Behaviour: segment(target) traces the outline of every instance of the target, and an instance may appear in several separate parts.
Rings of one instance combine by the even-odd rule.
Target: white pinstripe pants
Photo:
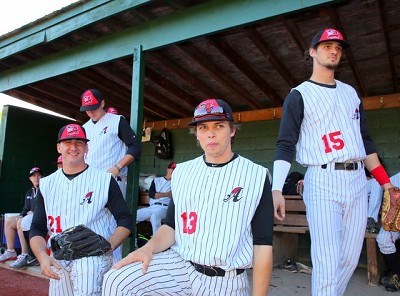
[[[383,226],[380,230],[376,240],[377,240],[378,245],[380,250],[383,254],[392,254],[396,252],[396,247],[395,243],[400,237],[400,233],[398,232],[387,231],[383,229]]]
[[[111,295],[115,296],[130,295],[140,296],[163,295],[185,295],[212,296],[231,295],[242,296],[249,295],[247,273],[245,272],[237,276],[235,271],[230,272],[224,277],[210,277],[195,271],[194,267],[187,261],[181,258],[179,254],[169,248],[168,250],[154,255],[153,259],[150,264],[147,273],[143,274],[141,269],[143,263],[134,263],[117,270],[113,269],[106,273],[104,277],[102,292],[102,296],[107,296]]]
[[[334,170],[329,164],[325,170],[318,166],[309,167],[305,175],[303,196],[307,211],[307,219],[310,227],[311,243],[311,256],[313,265],[312,280],[312,296],[339,296],[344,294],[347,285],[354,271],[357,266],[363,243],[367,218],[367,210],[368,206],[366,180],[365,172],[363,168],[353,171]]]

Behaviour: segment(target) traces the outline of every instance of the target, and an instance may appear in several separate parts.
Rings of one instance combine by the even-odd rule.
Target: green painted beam
[[[0,59],[4,58],[27,49],[34,46],[54,40],[81,28],[92,24],[98,21],[122,12],[142,5],[151,2],[151,0],[139,0],[135,1],[117,0],[95,0],[83,4],[63,13],[57,14],[46,21],[39,23],[38,25],[22,31],[0,42]]]
[[[138,45],[133,47],[133,57],[132,88],[131,101],[130,124],[132,128],[135,132],[141,142],[142,127],[143,123],[144,87],[145,60],[142,46]],[[126,199],[134,220],[136,222],[136,216],[139,192],[139,181],[141,164],[141,160],[137,159],[129,166],[127,188],[127,195]],[[134,246],[136,233],[124,244],[123,250],[125,255],[134,250]]]
[[[136,27],[130,28],[118,33],[98,39],[81,46],[52,55],[31,63],[0,73],[0,92],[18,87],[101,63],[131,55],[133,50],[132,44],[141,44],[144,50],[148,50],[196,37],[261,20],[294,11],[332,2],[325,0],[254,0],[250,1],[242,0],[220,0],[205,3],[174,14],[163,17]]]

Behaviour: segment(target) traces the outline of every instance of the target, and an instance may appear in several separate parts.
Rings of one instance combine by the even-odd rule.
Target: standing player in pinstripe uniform
[[[81,96],[81,106],[80,111],[85,112],[91,119],[83,125],[86,131],[89,140],[86,161],[91,167],[106,171],[112,174],[117,180],[124,197],[126,196],[127,166],[140,156],[141,150],[141,144],[128,122],[123,116],[111,113],[107,113],[104,109],[105,101],[102,94],[96,89],[88,89]]]
[[[312,295],[343,295],[347,285],[357,265],[363,242],[367,218],[367,195],[364,165],[384,188],[392,187],[387,174],[378,159],[374,145],[368,133],[361,100],[354,89],[350,86],[334,79],[334,72],[342,56],[342,49],[349,46],[339,31],[328,28],[320,31],[313,37],[309,51],[313,64],[312,77],[292,90],[285,100],[280,128],[276,148],[276,156],[273,173],[273,194],[276,218],[282,221],[285,217],[285,202],[282,193],[282,188],[296,150],[296,161],[307,167],[304,183],[303,197],[306,207],[311,239],[311,256],[313,265],[312,280]]]
[[[50,278],[49,295],[101,295],[101,286],[104,273],[112,267],[112,255],[94,256],[70,261],[56,260],[46,253],[46,246],[45,237],[49,233],[50,237],[76,225],[83,224],[104,237],[110,242],[113,250],[121,244],[132,232],[133,220],[117,183],[111,174],[92,168],[85,163],[84,156],[87,151],[87,139],[84,129],[76,124],[69,124],[61,129],[58,136],[57,150],[62,155],[63,163],[63,168],[58,170],[46,178],[41,179],[39,192],[37,196],[37,201],[30,232],[30,244],[40,263],[42,273]]]
[[[387,266],[392,274],[390,277],[384,277],[379,281],[384,285],[386,290],[391,292],[400,291],[400,261],[398,256],[395,242],[400,239],[400,232],[385,231],[382,226],[377,237],[377,242],[381,253]],[[391,182],[394,186],[400,187],[400,172],[390,178]],[[370,192],[376,194],[376,199],[382,200],[383,191],[381,190],[378,192]]]
[[[162,225],[154,236],[146,245],[130,254],[118,263],[105,275],[103,285],[103,295],[210,295],[249,295],[246,269],[253,267],[253,295],[267,295],[272,268],[273,205],[268,170],[233,152],[231,142],[236,132],[232,111],[228,104],[221,100],[209,99],[199,104],[195,110],[193,122],[189,123],[204,152],[202,156],[177,165],[172,175],[171,186],[173,196],[168,209],[166,225]]]

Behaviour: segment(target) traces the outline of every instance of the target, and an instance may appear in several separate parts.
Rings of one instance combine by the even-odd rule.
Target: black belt
[[[353,170],[357,170],[360,168],[362,168],[362,162],[346,162],[344,163],[334,163],[334,169],[337,170],[349,170],[349,171]],[[327,164],[323,164],[325,165],[321,165],[322,170],[327,168]]]
[[[155,202],[154,205],[160,205],[168,207],[168,204],[164,204],[159,202]]]
[[[221,269],[222,268],[208,266],[197,264],[191,261],[189,261],[194,267],[196,271],[211,277],[218,276],[224,277],[226,272],[225,270]],[[236,269],[236,275],[238,275],[242,274],[245,270],[246,269]]]

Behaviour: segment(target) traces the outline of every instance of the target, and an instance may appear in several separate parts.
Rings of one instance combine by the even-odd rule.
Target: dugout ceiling
[[[81,0],[21,28],[0,37],[0,91],[20,99],[82,121],[88,117],[79,111],[81,93],[87,88],[98,88],[105,94],[107,105],[116,107],[120,113],[129,117],[131,112],[133,47],[140,44],[144,49],[145,69],[143,97],[143,117],[148,121],[160,121],[190,117],[194,106],[207,97],[220,97],[230,103],[235,111],[247,111],[280,107],[289,90],[310,76],[311,68],[305,65],[304,54],[312,37],[320,28],[332,26],[342,31],[351,44],[337,72],[337,78],[354,86],[363,97],[381,96],[395,104],[399,104],[400,60],[400,0],[304,1],[237,0],[225,1],[177,0],[134,1],[118,0]]]

